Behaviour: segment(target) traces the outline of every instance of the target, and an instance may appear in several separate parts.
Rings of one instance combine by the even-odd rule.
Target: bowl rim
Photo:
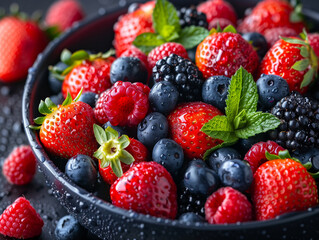
[[[26,135],[30,145],[37,158],[39,165],[47,169],[64,187],[67,191],[77,195],[84,201],[90,202],[91,204],[95,204],[100,208],[110,212],[110,214],[115,214],[121,217],[132,218],[141,222],[153,225],[162,225],[165,227],[177,227],[183,229],[187,229],[209,231],[226,231],[248,229],[270,227],[281,224],[286,224],[316,215],[319,211],[319,208],[310,208],[307,210],[299,212],[295,215],[285,218],[279,218],[261,221],[254,221],[230,224],[221,224],[197,223],[193,225],[185,224],[177,219],[173,220],[155,217],[148,215],[137,213],[131,210],[122,209],[113,205],[109,202],[105,201],[73,183],[67,177],[63,172],[59,170],[52,160],[50,159],[42,146],[37,133],[28,127],[31,123],[29,119],[31,110],[28,100],[31,99],[32,88],[35,83],[36,77],[42,70],[43,67],[47,67],[45,64],[45,60],[49,58],[52,53],[59,44],[66,40],[75,32],[82,29],[95,22],[102,19],[108,15],[114,13],[127,10],[127,6],[122,7],[100,8],[97,13],[88,17],[80,22],[75,24],[59,37],[49,43],[42,53],[39,54],[34,64],[29,70],[28,76],[26,81],[22,99],[22,111],[23,123]]]

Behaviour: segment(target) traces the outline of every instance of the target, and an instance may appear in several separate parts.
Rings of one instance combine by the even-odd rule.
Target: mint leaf
[[[235,144],[236,142],[236,141],[234,142],[224,142],[210,149],[205,152],[203,157],[205,161],[206,159],[207,161],[207,159],[212,153],[218,149],[225,147],[227,147]]]
[[[244,128],[247,124],[247,115],[245,109],[244,109],[235,117],[234,122],[234,127],[235,129],[239,129]]]
[[[241,75],[242,79],[242,87],[240,99],[238,112],[241,112],[242,110],[246,110],[247,115],[249,113],[256,112],[257,110],[258,97],[257,86],[251,74],[242,67],[240,67],[240,69],[235,73]]]
[[[178,39],[175,41],[183,45],[186,49],[190,49],[196,46],[201,42],[209,35],[209,31],[206,29],[202,27],[196,26],[189,26],[191,27],[186,27],[181,30],[179,34],[180,35]]]
[[[235,133],[238,138],[242,138],[247,139],[247,138],[263,132],[267,132],[267,131],[278,127],[280,123],[280,120],[270,113],[256,112],[254,113],[247,114],[247,125],[246,127],[241,129],[235,130]]]
[[[240,69],[236,71],[236,73],[232,76],[230,84],[228,89],[228,93],[226,101],[226,106],[225,111],[228,121],[232,123],[237,115],[239,111],[239,107],[242,89],[243,73],[242,66]]]
[[[165,43],[165,40],[159,35],[155,33],[154,33],[146,32],[148,33],[143,33],[136,37],[136,38],[133,42],[134,45],[140,49],[145,53],[147,53],[151,51],[152,49]]]
[[[172,4],[166,0],[157,0],[153,13],[153,25],[156,32],[166,39],[168,39],[171,34],[175,31],[175,32],[179,32],[180,30],[181,29],[177,12],[173,4]],[[170,26],[172,27],[167,27]]]

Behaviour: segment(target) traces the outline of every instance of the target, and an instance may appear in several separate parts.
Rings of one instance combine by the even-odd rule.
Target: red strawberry
[[[203,125],[210,120],[216,116],[222,114],[218,109],[211,105],[205,103],[199,102],[193,102],[180,105],[168,116],[168,122],[169,122],[171,138],[175,141],[180,145],[181,145],[186,155],[189,159],[196,158],[203,158],[204,153],[209,149],[221,143],[221,140],[211,138],[204,133],[200,131]]]
[[[40,216],[36,211],[31,205],[29,201],[23,197],[19,197],[21,198],[16,199],[14,203],[8,207],[4,211],[0,217],[0,234],[11,237],[16,238],[23,239],[32,238],[40,235],[41,234],[44,223]]]
[[[206,16],[208,24],[211,24],[212,21],[217,18],[224,18],[229,20],[232,24],[232,25],[236,26],[237,22],[237,18],[236,13],[234,9],[229,3],[222,0],[209,0],[205,2],[204,2],[199,5],[198,4],[197,10],[206,14]]]
[[[5,17],[0,20],[0,81],[7,82],[14,82],[23,79],[27,74],[29,69],[32,65],[36,58],[39,53],[44,49],[48,42],[48,40],[45,34],[39,27],[35,22],[28,20],[27,21],[20,19],[17,17]]]
[[[214,33],[205,38],[202,42],[198,45],[196,53],[196,64],[201,72],[202,72],[205,78],[215,75],[222,75],[230,77],[242,66],[250,73],[254,73],[258,65],[258,56],[256,52],[253,48],[247,41],[243,39],[241,35],[236,33],[224,32],[226,33]]]
[[[84,58],[82,62],[78,63],[79,59],[77,61],[73,66],[69,73],[65,76],[62,86],[62,92],[64,99],[70,92],[72,98],[75,98],[82,88],[84,92],[93,92],[99,94],[110,88],[112,85],[110,81],[110,70],[111,66],[115,59],[114,57],[108,56],[104,59],[101,54],[95,55],[89,55],[87,54]],[[77,52],[73,53],[76,54]]]
[[[316,56],[313,51],[313,50],[307,42],[300,39],[293,38],[291,39],[287,39],[285,40],[281,39],[274,44],[269,50],[266,54],[260,65],[259,74],[272,74],[280,76],[286,80],[288,84],[291,91],[297,91],[301,93],[305,93],[308,88],[307,86],[313,81],[315,73],[317,72],[318,66],[318,61]],[[303,47],[305,54],[301,51],[300,47]]]
[[[34,155],[30,146],[26,146],[22,145],[20,146],[15,148],[6,159],[4,162],[2,170],[3,174],[10,183],[18,185],[22,185],[27,184],[32,180],[36,170],[36,159]]]
[[[226,18],[214,18],[209,24],[208,30],[209,29],[213,29],[213,28],[217,29],[218,27],[218,26],[222,29],[226,28],[228,26],[234,24],[231,21]]]
[[[126,209],[130,209],[136,212],[158,217],[174,219],[177,213],[177,201],[176,186],[171,176],[163,166],[155,162],[143,162],[133,166],[117,180],[115,181],[110,190],[110,195],[113,205]]]
[[[148,112],[149,106],[148,98],[149,88],[141,83],[134,83],[118,81],[114,84],[112,88],[102,93],[97,101],[96,106],[94,110],[95,117],[99,123],[103,124],[109,121],[114,126],[120,125],[121,126],[137,126],[145,117]]]
[[[286,150],[276,143],[272,141],[268,141],[266,142],[261,142],[254,144],[246,154],[244,158],[249,163],[253,173],[257,170],[257,168],[265,162],[267,161],[266,154],[265,156],[266,151],[272,154],[278,155],[280,150],[281,151]]]
[[[59,30],[60,31],[64,31],[68,28],[72,26],[75,22],[82,20],[85,16],[85,15],[81,6],[79,2],[75,0],[60,0],[58,1],[53,3],[50,7],[46,15],[45,19],[45,23],[49,26],[57,26]]]
[[[129,146],[124,149],[129,152],[133,157],[134,158],[134,162],[132,164],[128,165],[124,163],[121,162],[121,166],[122,170],[124,173],[128,170],[134,165],[141,162],[147,161],[148,157],[148,151],[146,147],[140,142],[139,141],[132,138],[130,138],[130,142]],[[115,182],[118,178],[114,173],[111,167],[112,166],[110,166],[103,168],[101,167],[101,163],[99,160],[99,171],[104,181],[111,185]]]
[[[93,109],[87,104],[80,101],[77,102],[79,95],[73,102],[69,93],[62,105],[57,106],[48,98],[44,101],[40,101],[39,111],[46,116],[34,119],[35,123],[42,126],[31,126],[32,129],[40,129],[40,139],[46,150],[51,153],[59,157],[68,159],[78,154],[82,154],[92,156],[94,151],[97,149],[97,143],[95,139],[93,131],[94,117]]]
[[[291,21],[292,17],[290,16],[295,13],[293,8],[288,1],[280,0],[265,0],[260,2],[259,2],[249,15],[248,15],[238,27],[238,31],[243,33],[250,32],[258,32],[262,34],[268,29],[280,27],[288,27],[294,29],[298,33],[302,32],[305,27],[304,23],[300,21],[294,22]]]
[[[294,211],[301,211],[318,204],[318,196],[316,184],[314,179],[307,171],[305,167],[299,163],[289,158],[284,159],[280,159],[268,161],[259,167],[255,173],[251,189],[253,204],[255,208],[255,215],[257,220],[265,220],[274,218],[279,215]]]
[[[205,212],[206,220],[211,224],[227,224],[231,223],[244,222],[252,220],[252,205],[248,200],[245,195],[234,189],[230,187],[221,188],[212,194],[207,200],[205,204]]]
[[[175,54],[180,56],[184,58],[188,58],[188,54],[186,48],[185,50],[184,46],[178,43],[168,42],[169,43],[165,43],[155,48],[149,53],[147,58],[148,62],[149,65],[151,69],[154,67],[157,61],[174,53]]]
[[[288,27],[280,27],[276,28],[266,29],[264,33],[264,37],[266,38],[268,45],[269,49],[270,48],[281,38],[279,37],[296,37],[298,36],[297,32],[293,29]]]
[[[308,36],[308,41],[310,45],[314,51],[317,57],[319,57],[319,33],[309,33]],[[319,61],[319,59],[317,60]],[[319,62],[318,63],[319,66]]]

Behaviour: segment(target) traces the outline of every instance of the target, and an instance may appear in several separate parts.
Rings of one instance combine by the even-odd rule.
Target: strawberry
[[[226,224],[233,223],[244,222],[252,220],[252,204],[248,201],[247,197],[240,192],[230,187],[224,187],[219,189],[210,196],[207,200],[205,204],[205,212],[206,220],[211,224]]]
[[[246,154],[244,158],[244,160],[245,160],[249,163],[253,173],[257,170],[260,165],[267,161],[266,155],[266,151],[270,153],[275,155],[279,154],[279,150],[280,151],[286,150],[280,146],[275,142],[271,141],[266,141],[268,142],[261,142],[254,144]]]
[[[252,201],[255,208],[255,215],[257,220],[265,220],[274,218],[279,215],[294,211],[301,211],[318,204],[318,196],[316,183],[312,176],[308,173],[306,168],[300,163],[290,158],[288,153],[286,158],[284,153],[278,153],[284,158],[280,160],[278,156],[272,155],[277,160],[270,160],[261,165],[254,174],[254,179],[251,187]]]
[[[229,77],[235,74],[235,73],[241,66],[245,68],[248,72],[252,73],[256,70],[258,63],[258,56],[256,52],[250,44],[245,40],[244,40],[240,34],[227,32],[215,32],[205,38],[203,42],[198,45],[196,53],[196,64],[201,72],[202,72],[205,78],[210,77],[214,75],[223,75]]]
[[[43,31],[39,28],[38,24],[30,20],[23,20],[17,17],[9,16],[11,17],[5,17],[0,20],[0,46],[2,46],[0,49],[0,81],[6,82],[6,83],[18,81],[26,77],[28,70],[32,65],[39,53],[44,49],[48,42],[48,39]]]
[[[264,36],[267,41],[269,49],[270,48],[281,38],[279,37],[298,37],[298,36],[297,32],[293,29],[288,27],[279,27],[277,28],[265,29]]]
[[[201,102],[192,102],[190,103],[182,104],[177,107],[168,117],[168,121],[170,128],[170,134],[172,139],[180,145],[183,149],[185,154],[189,159],[196,158],[203,158],[204,153],[209,149],[221,143],[221,140],[211,138],[204,133],[200,131],[203,125],[210,120],[216,116],[222,114],[217,108],[211,105]]]
[[[259,74],[264,74],[268,75],[271,74],[280,76],[286,80],[288,84],[291,91],[297,91],[304,94],[307,90],[309,85],[313,80],[318,68],[318,62],[317,57],[309,44],[307,40],[303,40],[295,38],[284,38],[276,42],[269,50],[266,54],[261,63],[259,67]]]
[[[26,146],[22,145],[20,146],[15,148],[5,160],[3,164],[3,166],[2,170],[3,174],[10,183],[18,185],[22,185],[27,184],[32,180],[36,170],[36,159],[34,155],[30,146]]]
[[[11,237],[16,238],[23,239],[32,238],[40,235],[41,234],[44,223],[40,216],[36,211],[31,205],[29,201],[23,197],[19,197],[21,198],[16,199],[14,203],[7,207],[4,211],[0,216],[0,234]]]
[[[238,26],[238,31],[243,33],[250,32],[258,32],[262,34],[268,29],[280,27],[288,27],[294,29],[298,33],[302,32],[305,27],[304,23],[299,19],[293,19],[297,14],[293,7],[292,7],[288,1],[280,0],[264,0],[259,2],[248,16],[244,18],[243,22]]]
[[[93,133],[94,115],[93,109],[87,104],[78,100],[80,96],[81,92],[73,101],[69,93],[62,105],[57,106],[48,98],[40,102],[39,109],[40,113],[46,116],[35,118],[33,121],[41,126],[30,126],[31,129],[40,130],[39,136],[42,143],[47,151],[59,157],[68,159],[78,154],[82,154],[92,156],[94,151],[97,149],[97,144]]]
[[[110,195],[113,205],[129,210],[130,209],[139,213],[148,214],[152,216],[173,219],[176,217],[177,211],[177,202],[176,185],[168,171],[161,165],[155,162],[142,162],[133,166],[121,177],[114,182],[110,190]]]
[[[209,0],[207,1],[202,3],[198,5],[197,10],[206,14],[207,21],[209,25],[217,18],[222,19],[222,18],[226,19],[230,21],[232,25],[236,26],[237,21],[237,17],[236,13],[234,9],[228,2],[221,0]]]
[[[65,76],[63,81],[62,88],[62,93],[64,98],[66,98],[67,94],[70,93],[71,97],[75,98],[81,89],[85,92],[93,92],[99,94],[103,92],[112,86],[110,79],[110,72],[111,66],[115,59],[114,57],[110,56],[113,52],[109,51],[108,53],[90,54],[83,50],[76,51],[75,53],[71,54],[68,50],[64,50],[61,54],[61,58],[65,64],[71,65],[61,74],[61,77]],[[64,58],[67,51],[69,58]]]
[[[45,17],[45,22],[47,26],[57,27],[59,31],[65,31],[66,29],[71,27],[74,23],[82,20],[85,16],[82,7],[78,1],[74,0],[60,0],[55,2],[50,6],[50,7]]]

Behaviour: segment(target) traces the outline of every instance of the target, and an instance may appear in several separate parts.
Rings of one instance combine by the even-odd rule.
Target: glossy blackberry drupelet
[[[57,94],[61,92],[62,87],[63,79],[58,79],[62,77],[60,76],[59,75],[69,66],[62,62],[58,62],[57,64],[53,66],[51,71],[49,73],[48,79],[50,88],[53,94]]]
[[[168,122],[165,116],[162,114],[158,112],[153,112],[149,114],[139,123],[137,130],[137,136],[138,140],[144,144],[144,145],[150,149],[157,143],[160,139],[165,138],[168,136]]]
[[[253,174],[251,169],[248,163],[244,161],[237,159],[231,159],[233,160],[229,160],[222,163],[218,171],[218,175],[221,181],[221,182],[224,186],[228,186],[242,192],[246,191],[250,186],[253,180]]]
[[[175,54],[171,54],[171,55],[162,59],[158,61],[153,69],[153,73],[152,75],[155,82],[168,81],[174,84],[177,88],[179,92],[179,102],[186,102],[197,101],[201,100],[202,85],[204,81],[202,74],[197,67],[197,66],[187,59],[185,59]]]
[[[166,168],[169,173],[174,177],[178,176],[179,171],[183,165],[184,159],[184,155],[182,147],[173,140],[165,138],[160,140],[159,140],[155,145],[152,152],[152,159]]]
[[[268,110],[272,108],[278,101],[285,97],[289,94],[289,86],[285,79],[279,76],[275,75],[268,75],[262,74],[256,83],[259,96],[259,107],[263,110]]]
[[[218,149],[211,154],[207,160],[207,165],[215,171],[218,172],[218,170],[222,164],[224,162],[233,159],[241,159],[241,156],[239,152],[235,149],[230,147],[226,147]]]
[[[230,84],[230,78],[229,78],[225,76],[212,76],[205,81],[202,88],[202,98],[204,102],[212,105],[216,107],[223,112],[225,112],[226,102],[225,102],[227,98],[228,92],[228,88]]]
[[[65,174],[75,183],[81,187],[91,192],[94,190],[96,184],[97,178],[97,171],[94,163],[91,157],[90,157],[86,155],[78,154],[67,161],[65,168]]]
[[[242,34],[242,37],[247,41],[252,44],[258,55],[260,60],[262,60],[268,50],[268,45],[267,41],[263,35],[259,33],[255,32],[250,32]]]
[[[95,106],[95,104],[98,98],[98,94],[91,92],[86,92],[82,93],[78,101],[80,101],[86,103],[92,107],[93,109]]]
[[[112,63],[110,73],[110,80],[112,84],[113,84],[118,81],[122,81],[134,83],[135,82],[140,82],[144,84],[146,84],[148,79],[148,73],[147,68],[140,60],[140,59],[133,57],[122,57],[118,58]]]
[[[165,115],[167,115],[174,110],[178,102],[179,93],[177,89],[171,82],[163,81],[161,82],[155,83],[151,90],[149,94],[149,101],[153,111],[156,111],[161,113]]]
[[[114,126],[108,121],[107,123],[103,124],[103,128],[106,129],[108,127],[110,127],[117,131],[119,134],[119,136],[124,135],[122,134],[126,135],[128,134],[126,130],[122,127],[118,126]]]
[[[86,231],[73,216],[69,215],[66,215],[59,220],[55,229],[55,236],[57,240],[79,240],[83,239],[84,240],[86,235]]]
[[[208,28],[208,23],[206,18],[206,14],[197,11],[195,7],[192,7],[188,8],[184,7],[177,11],[178,16],[180,20],[180,24],[182,28],[190,26],[199,26],[204,28]]]
[[[201,222],[205,222],[205,219],[201,216],[195,213],[191,212],[186,212],[188,213],[184,213],[177,219],[180,221],[186,223],[192,223]]]
[[[200,159],[195,159],[190,161],[183,175],[183,179],[181,181],[181,185],[179,188],[178,202],[179,204],[179,213],[181,214],[187,212],[193,212],[198,214],[204,217],[204,205],[208,196],[212,194],[219,187],[220,183],[218,176],[212,169],[208,168],[204,161]]]
[[[299,150],[303,151],[308,148],[319,147],[319,107],[318,102],[307,97],[303,96],[297,92],[293,92],[286,97],[282,99],[272,108],[271,113],[273,114],[281,120],[281,123],[277,129],[270,132],[270,138],[275,141],[281,146],[291,151]]]

